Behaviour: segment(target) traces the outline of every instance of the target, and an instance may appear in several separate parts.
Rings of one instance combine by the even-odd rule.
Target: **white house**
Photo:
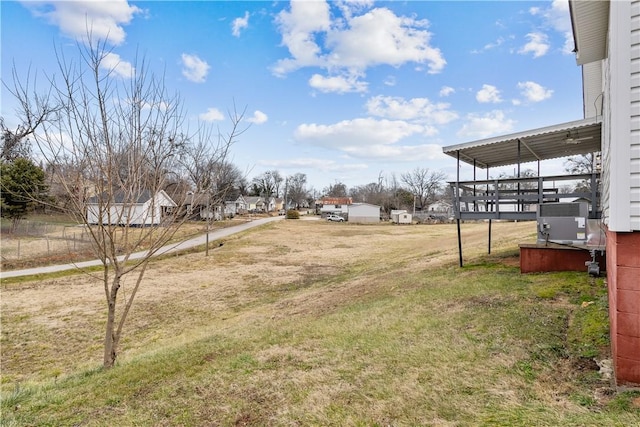
[[[246,201],[242,195],[239,195],[235,200],[231,200],[225,201],[225,216],[232,217],[238,215],[245,214],[248,210]]]
[[[570,0],[569,4],[574,37],[577,64],[582,66],[584,111],[585,118],[602,118],[602,222],[606,230],[606,262],[613,363],[616,380],[619,385],[640,385],[640,1],[598,1]]]
[[[376,223],[380,222],[381,207],[379,206],[366,203],[354,203],[348,206],[348,221],[358,223]]]
[[[111,195],[105,194],[90,198],[87,203],[87,223],[92,224],[135,226],[148,226],[161,224],[166,218],[171,216],[177,205],[167,194],[163,189],[153,195],[149,190],[144,190],[137,194],[127,194],[121,191]]]
[[[263,197],[255,196],[246,196],[245,199],[247,210],[250,212],[263,211],[264,209],[264,202],[262,198]]]
[[[440,200],[433,203],[428,206],[428,212],[432,214],[438,215],[442,215],[451,216],[453,211],[453,205],[443,200]]]
[[[274,197],[270,197],[265,201],[264,206],[265,212],[274,212],[276,209],[276,200]]]
[[[345,215],[349,213],[349,207],[352,203],[352,198],[348,197],[325,197],[316,202],[317,205],[320,205],[319,213],[323,216],[330,214]]]

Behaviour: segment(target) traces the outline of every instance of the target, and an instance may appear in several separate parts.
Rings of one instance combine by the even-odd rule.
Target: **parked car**
[[[335,214],[331,214],[326,217],[326,219],[329,221],[343,222],[344,220],[345,219],[341,216]]]

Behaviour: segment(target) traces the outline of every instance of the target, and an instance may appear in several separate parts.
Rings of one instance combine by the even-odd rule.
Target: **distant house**
[[[87,223],[92,224],[135,226],[142,226],[159,225],[168,218],[172,216],[177,205],[163,189],[154,194],[148,190],[144,190],[137,194],[130,194],[120,191],[112,195],[105,193],[99,196],[94,196],[87,201]]]
[[[449,217],[453,215],[453,208],[452,204],[442,200],[440,200],[433,203],[428,206],[428,213],[436,215],[441,215]]]
[[[264,200],[263,208],[265,212],[274,212],[276,209],[276,200],[273,196],[268,198]]]
[[[229,217],[233,217],[233,216],[246,214],[248,210],[247,205],[245,198],[240,194],[235,200],[229,200],[225,201],[225,216]]]
[[[248,212],[260,212],[264,211],[264,202],[262,197],[256,196],[246,196],[245,199]]]
[[[354,203],[348,206],[348,221],[358,223],[376,223],[380,222],[381,206],[365,203]]]
[[[325,197],[316,202],[319,207],[319,212],[323,217],[329,214],[346,215],[349,211],[349,207],[352,203],[352,198],[348,197]]]

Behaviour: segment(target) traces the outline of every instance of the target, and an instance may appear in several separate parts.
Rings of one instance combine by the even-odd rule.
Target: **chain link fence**
[[[3,224],[1,228],[1,234],[0,257],[3,269],[12,266],[15,262],[49,258],[72,261],[78,256],[91,251],[92,244],[86,228],[80,225],[65,225],[34,221],[23,220],[14,226],[10,224]]]

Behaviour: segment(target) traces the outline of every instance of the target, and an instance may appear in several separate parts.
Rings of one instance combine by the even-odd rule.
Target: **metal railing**
[[[530,177],[449,182],[453,195],[454,218],[465,220],[500,219],[515,220],[536,220],[536,208],[537,204],[579,199],[589,200],[590,206],[589,218],[599,218],[600,195],[598,188],[600,174],[596,173],[589,174],[563,175],[540,177]],[[569,192],[561,192],[563,184],[569,184],[573,187],[578,183],[582,184],[578,187],[585,189]]]

